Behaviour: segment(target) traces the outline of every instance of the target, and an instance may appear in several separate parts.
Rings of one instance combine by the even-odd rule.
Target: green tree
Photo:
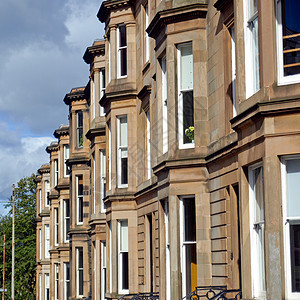
[[[35,299],[36,259],[36,192],[35,175],[33,174],[29,177],[24,177],[17,183],[17,187],[15,189],[15,300],[28,299]],[[5,279],[6,299],[10,299],[11,293],[11,268],[12,240],[12,209],[11,205],[7,205],[10,209],[8,215],[0,217],[0,223],[1,245],[4,244],[2,243],[4,233],[6,237],[6,246]],[[0,286],[2,286],[2,277],[3,263],[1,259],[0,266],[0,277],[1,279]],[[0,257],[3,258],[3,247],[0,247]]]

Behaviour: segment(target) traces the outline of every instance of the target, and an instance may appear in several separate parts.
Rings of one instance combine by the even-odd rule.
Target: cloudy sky
[[[103,38],[104,26],[99,21],[96,16],[102,0],[0,0],[0,160],[0,200],[5,200],[10,197],[12,184],[16,182],[21,178],[35,172],[44,163],[49,161],[49,157],[44,148],[54,139],[53,134],[54,130],[62,124],[67,124],[67,107],[63,102],[64,95],[70,91],[72,87],[84,86],[88,83],[89,67],[82,58],[86,48],[92,44],[94,40]]]

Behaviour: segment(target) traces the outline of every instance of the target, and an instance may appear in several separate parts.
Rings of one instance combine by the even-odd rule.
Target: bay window
[[[286,299],[300,299],[300,258],[299,254],[300,250],[300,203],[299,199],[300,167],[300,156],[291,156],[289,157],[285,157],[282,161],[282,192],[283,206],[282,204],[283,216],[284,242],[285,274]]]
[[[83,256],[83,248],[81,247],[77,248],[76,249],[76,291],[77,297],[82,297],[83,295]]]
[[[109,190],[111,190],[112,186],[112,174],[111,176],[112,170],[112,161],[111,157],[112,153],[111,149],[112,145],[111,130],[111,122],[108,122],[108,139],[109,143],[108,148],[109,146],[108,153],[108,167],[109,183]]]
[[[251,96],[259,90],[260,86],[260,75],[259,52],[259,45],[258,30],[259,26],[258,11],[258,0],[244,0],[245,32],[245,57],[246,79],[246,96],[247,98]]]
[[[278,68],[278,80],[279,84],[293,83],[300,82],[300,21],[299,17],[300,3],[298,0],[277,0],[277,46]]]
[[[182,273],[182,290],[183,296],[187,295],[196,288],[197,284],[197,273],[196,250],[196,227],[195,204],[195,197],[181,197],[180,202],[180,225],[181,247]]]
[[[264,231],[265,231],[264,210],[264,192],[263,169],[262,165],[260,164],[249,167],[249,186],[250,184],[249,193],[249,199],[250,227],[251,256],[252,289],[253,297],[256,298],[265,297],[266,293],[265,276],[265,259],[264,261],[265,253],[264,246],[265,242]]]
[[[149,6],[147,2],[146,5],[144,7],[144,16],[145,14],[144,21],[144,25],[145,23],[144,30],[144,38],[145,56],[145,62],[148,62],[149,60],[149,36],[146,30],[149,25]]]
[[[83,115],[82,111],[78,111],[76,115],[77,116],[76,121],[76,130],[77,144],[77,148],[82,148],[83,146]]]
[[[189,138],[185,131],[194,130],[194,110],[193,87],[193,58],[192,43],[186,43],[184,44],[178,45],[177,49],[178,67],[178,126],[179,144],[179,148],[189,148],[194,147],[193,138]]]
[[[128,255],[128,220],[120,220],[118,223],[118,256],[118,282],[119,292],[120,294],[124,294],[128,293],[129,285],[129,269],[128,262],[129,264]]]
[[[118,26],[117,35],[117,68],[118,78],[127,76],[127,39],[126,26],[127,25],[123,24]]]
[[[76,194],[77,204],[76,202],[77,208],[77,224],[82,224],[83,222],[83,177],[82,175],[78,175],[77,177],[76,175]]]
[[[118,153],[118,161],[117,165],[118,173],[118,187],[119,187],[123,188],[128,186],[128,164],[127,135],[127,116],[121,116],[117,118],[117,123],[118,135],[117,139],[118,147],[117,149]]]

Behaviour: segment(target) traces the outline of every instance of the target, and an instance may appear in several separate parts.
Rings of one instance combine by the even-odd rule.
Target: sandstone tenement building
[[[85,51],[83,59],[91,68],[87,86],[72,89],[63,99],[69,110],[69,125],[60,127],[53,133],[57,140],[47,147],[51,165],[44,165],[38,170],[37,181],[37,300],[74,299],[130,299],[141,292],[148,299],[177,300],[184,298],[201,286],[220,286],[241,291],[238,299],[300,299],[300,293],[300,136],[300,1],[294,0],[105,0],[96,15],[105,25],[104,41],[97,40]]]

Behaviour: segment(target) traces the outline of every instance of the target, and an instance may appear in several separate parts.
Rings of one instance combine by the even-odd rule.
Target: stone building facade
[[[37,201],[38,205],[37,228],[37,299],[118,299],[128,294],[149,293],[162,299],[182,299],[201,286],[221,286],[242,291],[242,299],[298,299],[300,295],[300,210],[297,186],[300,182],[300,41],[300,24],[297,15],[298,2],[294,0],[108,0],[102,2],[97,18],[105,25],[104,41],[96,41],[86,51],[83,58],[90,67],[90,76],[87,86],[73,89],[64,97],[64,102],[69,108],[69,126],[59,128],[54,135],[58,140],[46,149],[50,154],[50,166],[42,166],[37,177]],[[45,180],[50,180],[48,203],[44,198],[46,191]],[[47,258],[43,255],[49,244]],[[64,155],[68,144],[69,154]],[[65,210],[66,201],[70,207]]]

